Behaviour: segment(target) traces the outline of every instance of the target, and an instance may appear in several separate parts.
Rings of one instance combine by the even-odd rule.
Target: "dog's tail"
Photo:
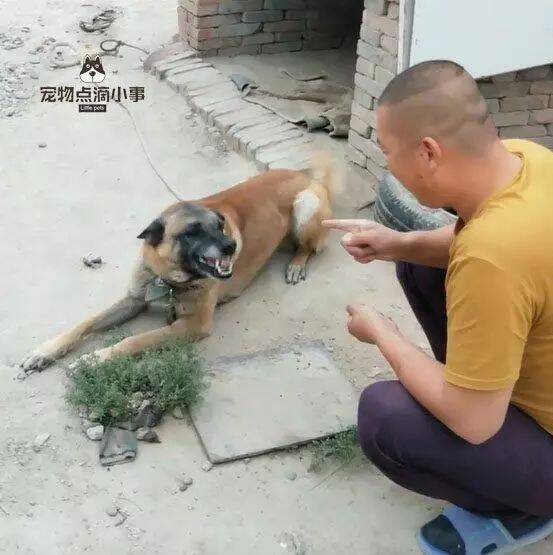
[[[312,156],[312,164],[310,173],[312,181],[317,185],[322,186],[327,193],[330,204],[333,204],[335,199],[344,189],[344,169],[339,166],[334,156],[328,152],[320,151]]]

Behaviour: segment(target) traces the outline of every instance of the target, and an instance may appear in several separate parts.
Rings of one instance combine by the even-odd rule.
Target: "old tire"
[[[445,210],[440,209],[436,210],[427,208],[421,205],[410,192],[405,189],[397,179],[387,172],[379,182],[377,197],[375,205],[375,220],[380,223],[398,231],[429,230],[452,224],[456,221],[456,217]]]

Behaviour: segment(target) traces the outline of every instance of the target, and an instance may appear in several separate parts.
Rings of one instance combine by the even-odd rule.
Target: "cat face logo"
[[[101,83],[105,78],[105,73],[100,59],[97,55],[93,60],[87,55],[84,60],[82,68],[80,72],[80,79],[85,83]]]

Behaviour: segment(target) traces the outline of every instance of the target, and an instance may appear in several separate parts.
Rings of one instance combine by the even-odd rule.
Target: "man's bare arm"
[[[343,246],[358,262],[367,263],[375,260],[396,261],[402,261],[440,268],[447,268],[449,260],[449,249],[453,239],[454,225],[430,231],[399,232],[388,228],[371,220],[328,220],[322,223],[327,227],[348,232],[342,239]]]
[[[450,225],[436,230],[428,231],[416,231],[404,233],[399,243],[398,247],[397,260],[433,267],[446,269],[449,262],[449,251],[453,238],[455,225]]]

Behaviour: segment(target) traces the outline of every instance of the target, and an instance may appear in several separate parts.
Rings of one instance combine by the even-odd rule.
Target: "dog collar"
[[[145,299],[146,302],[150,302],[161,299],[167,297],[169,301],[172,301],[174,288],[166,282],[160,277],[156,277],[149,283],[146,290]]]

